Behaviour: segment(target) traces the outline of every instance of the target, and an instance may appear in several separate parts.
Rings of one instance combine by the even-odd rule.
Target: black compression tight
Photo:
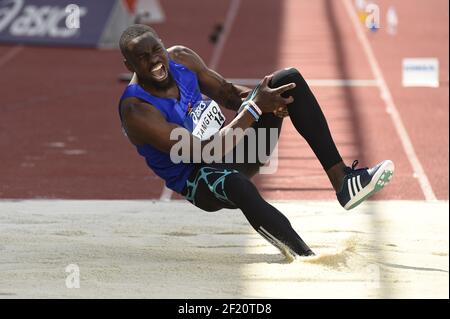
[[[294,255],[306,256],[313,254],[311,250],[300,237],[292,227],[288,219],[277,209],[262,198],[254,184],[247,178],[241,174],[232,174],[229,178],[225,180],[225,188],[227,196],[231,199],[233,203],[243,211],[246,217],[254,229],[259,233],[267,240],[282,251],[287,251]]]
[[[277,86],[292,82],[296,82],[296,88],[285,93],[285,97],[290,95],[294,98],[294,102],[287,106],[290,118],[296,129],[309,144],[325,171],[329,169],[336,164],[342,161],[341,157],[332,138],[329,128],[323,113],[314,95],[302,75],[295,68],[281,70],[281,74],[275,73],[274,79],[279,78]]]
[[[206,211],[214,211],[224,208],[237,208],[241,209],[247,219],[255,230],[271,243],[278,248],[285,254],[305,256],[312,255],[312,251],[304,242],[292,227],[288,219],[280,212],[262,198],[254,184],[250,180],[249,178],[236,170],[210,166],[202,166],[197,170],[188,183],[185,196],[190,201],[196,206]]]
[[[262,198],[254,184],[250,180],[264,163],[246,163],[237,164],[233,163],[227,164],[205,164],[197,166],[189,179],[183,193],[190,202],[202,209],[208,211],[216,211],[222,208],[240,208],[245,216],[256,231],[260,233],[264,238],[283,251],[288,251],[303,256],[312,254],[311,250],[294,230],[289,221],[284,215]],[[307,141],[325,170],[342,161],[333,140],[324,116],[318,103],[303,77],[295,68],[281,70],[275,73],[270,83],[271,87],[277,87],[292,82],[296,82],[296,87],[285,93],[286,97],[290,95],[294,96],[294,102],[287,106],[290,118],[300,135]],[[282,119],[270,114],[264,114],[254,126],[255,128],[266,127],[281,129]]]

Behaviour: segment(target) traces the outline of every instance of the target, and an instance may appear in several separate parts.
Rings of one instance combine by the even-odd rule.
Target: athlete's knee
[[[226,192],[228,196],[235,204],[239,206],[239,204],[258,194],[256,187],[246,176],[240,173],[234,173],[226,177],[224,186]]]
[[[299,84],[305,82],[305,81],[302,75],[298,69],[293,67],[285,69],[286,70],[286,74],[285,76],[291,81],[289,82],[294,82],[297,84]]]
[[[289,67],[284,69],[286,76],[295,77],[301,76],[301,75],[298,69],[294,67]]]
[[[235,173],[228,175],[225,181],[225,186],[228,187],[235,189],[244,190],[248,190],[254,187],[254,185],[244,174],[237,172],[239,173]]]
[[[272,84],[274,87],[278,87],[289,83],[296,83],[297,87],[301,86],[304,83],[306,83],[303,77],[298,69],[293,67],[289,67],[291,68],[286,68],[275,72],[272,80]]]

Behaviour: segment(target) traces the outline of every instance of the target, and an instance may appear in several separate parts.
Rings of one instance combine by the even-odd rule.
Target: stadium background
[[[440,200],[448,210],[449,111],[448,38],[448,0],[421,1],[379,0],[381,27],[376,31],[367,29],[357,18],[359,13],[351,1],[329,0],[310,1],[298,0],[234,0],[224,1],[192,0],[188,1],[162,0],[160,4],[164,14],[164,21],[152,24],[168,47],[178,44],[187,46],[198,52],[208,64],[226,77],[244,83],[252,83],[275,70],[290,66],[298,68],[309,82],[323,109],[336,142],[348,164],[357,158],[362,166],[370,166],[384,159],[392,159],[397,167],[394,177],[388,188],[375,196],[374,200],[405,200],[433,202]],[[118,49],[38,44],[32,45],[6,40],[0,46],[0,196],[4,201],[22,199],[85,199],[108,200],[162,199],[166,201],[180,199],[178,195],[167,192],[162,181],[151,172],[121,131],[116,105],[126,83],[117,79],[125,71]],[[263,195],[270,200],[334,200],[335,195],[314,155],[286,118],[279,145],[279,168],[276,174],[259,176],[254,179]],[[439,59],[439,88],[406,88],[402,86],[402,59],[408,57],[434,57]],[[390,6],[395,6],[399,22],[395,36],[387,33],[385,14]],[[413,205],[396,207],[398,211],[409,211]],[[222,25],[222,30],[215,42],[211,40],[217,36],[217,25]],[[446,275],[448,283],[448,238]],[[126,1],[128,8],[133,8],[133,1]]]

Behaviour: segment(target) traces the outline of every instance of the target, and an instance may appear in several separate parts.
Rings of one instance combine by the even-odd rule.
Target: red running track
[[[117,75],[124,71],[119,52],[82,49],[0,46],[0,82],[2,115],[0,119],[0,198],[140,199],[159,198],[163,188],[163,182],[150,172],[121,132],[117,112],[117,101],[125,84],[117,82]],[[242,0],[217,63],[217,70],[228,78],[259,78],[279,68],[291,66],[297,67],[307,79],[338,79],[375,80],[366,54],[342,0],[301,1],[297,0],[271,1]],[[424,170],[437,199],[448,199],[448,2],[444,0],[416,1],[379,1],[382,12],[391,2],[396,6],[400,22],[399,34],[392,38],[382,29],[375,34],[365,32],[418,159]],[[371,165],[385,158],[394,160],[397,171],[390,186],[375,197],[386,199],[425,199],[424,194],[395,126],[377,87],[322,87],[312,86],[313,90],[322,106],[339,149],[347,163],[359,158],[361,165]],[[264,196],[270,199],[334,199],[334,194],[314,155],[286,119],[279,146],[280,159],[278,173],[271,175],[258,176],[255,180]],[[183,44],[197,50],[208,63],[218,49],[207,40],[216,23],[225,21],[231,1],[212,2],[207,0],[197,0],[187,3],[166,0],[162,4],[168,19],[166,23],[155,26],[167,46]],[[440,63],[440,89],[411,89],[401,87],[401,58],[423,56],[439,57]]]

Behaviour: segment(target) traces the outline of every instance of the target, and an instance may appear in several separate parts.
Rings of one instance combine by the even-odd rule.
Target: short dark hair
[[[153,36],[158,37],[157,34],[154,29],[147,25],[139,24],[135,24],[130,26],[122,33],[122,34],[120,38],[119,44],[121,52],[125,56],[127,52],[129,42],[145,33],[151,33]]]

